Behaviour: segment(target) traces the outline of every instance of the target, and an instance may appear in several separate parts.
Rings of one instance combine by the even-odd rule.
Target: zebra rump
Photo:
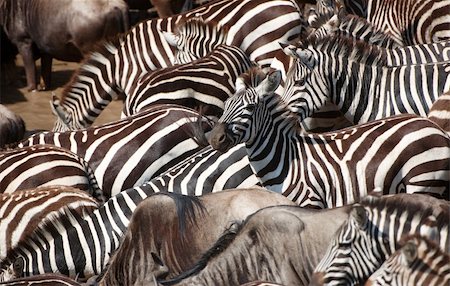
[[[57,220],[61,215],[62,209],[67,208],[71,209],[83,216],[89,214],[98,207],[97,201],[85,192],[75,188],[66,186],[43,186],[33,189],[23,190],[14,192],[10,194],[0,194],[0,221],[0,260],[4,259],[9,251],[17,246],[19,242],[24,240],[31,235],[36,228],[50,220]]]
[[[87,192],[100,202],[104,202],[105,198],[102,191],[99,186],[93,171],[87,162],[81,157],[64,148],[48,145],[37,144],[32,146],[18,148],[0,152],[0,193],[12,193],[18,190],[35,188],[40,186],[63,185],[76,188]]]

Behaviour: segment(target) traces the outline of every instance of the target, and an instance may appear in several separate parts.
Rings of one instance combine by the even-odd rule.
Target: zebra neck
[[[380,83],[383,75],[383,68],[376,66],[366,66],[361,64],[343,61],[341,64],[341,69],[335,73],[330,73],[329,81],[332,86],[330,90],[330,101],[335,104],[342,112],[347,119],[355,124],[367,122],[375,119],[376,114],[372,111],[377,111],[380,107],[377,100],[382,92],[381,88],[378,84],[373,85],[372,83]]]
[[[279,97],[274,97],[266,101],[266,106],[265,110],[261,112],[260,121],[251,131],[255,133],[254,140],[246,143],[246,147],[251,167],[256,175],[262,183],[264,185],[273,191],[280,192],[284,189],[284,179],[288,168],[285,164],[289,165],[298,159],[296,155],[298,151],[294,146],[297,146],[298,135],[301,131],[298,119],[298,117],[279,101]]]

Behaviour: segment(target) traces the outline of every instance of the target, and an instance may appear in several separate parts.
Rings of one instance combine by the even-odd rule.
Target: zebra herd
[[[54,96],[51,103],[56,119],[53,131],[40,132],[4,146],[0,154],[0,226],[1,232],[0,285],[31,285],[41,283],[56,285],[300,285],[446,285],[450,283],[449,245],[450,185],[450,0],[319,0],[307,11],[300,0],[215,0],[180,15],[143,21],[124,34],[103,43],[86,57],[60,96]],[[98,126],[91,126],[110,101],[125,98],[121,120]]]

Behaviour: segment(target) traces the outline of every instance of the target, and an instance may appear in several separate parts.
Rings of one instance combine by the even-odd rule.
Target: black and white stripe
[[[417,234],[425,236],[437,244],[440,249],[446,253],[450,252],[449,229],[450,209],[448,204],[440,200],[425,195],[413,194],[398,194],[398,199],[390,200],[390,197],[368,197],[353,207],[348,220],[338,232],[321,261],[316,267],[312,285],[361,285],[374,272],[378,269],[385,260],[399,248],[399,243],[404,236]]]
[[[370,276],[365,285],[370,286],[390,286],[413,285],[446,286],[450,284],[450,255],[438,247],[434,242],[423,236],[416,235],[411,237],[405,237],[400,244],[401,248],[393,254]]]
[[[202,114],[219,117],[222,113],[224,106],[224,101],[234,93],[235,82],[238,76],[248,70],[252,64],[250,60],[244,52],[237,47],[224,45],[220,45],[213,50],[210,54],[202,58],[186,64],[177,65],[157,70],[146,75],[141,78],[137,87],[126,97],[122,114],[122,118],[135,114],[144,109],[156,104],[162,104],[169,103],[178,104],[199,110]]]
[[[277,1],[263,0],[216,0],[186,13],[167,18],[144,21],[135,26],[122,37],[106,43],[97,51],[92,53],[84,62],[71,82],[66,85],[61,101],[54,101],[58,117],[54,127],[55,131],[78,129],[91,125],[108,103],[122,94],[129,95],[131,89],[137,86],[140,78],[148,72],[160,68],[172,66],[174,57],[174,48],[169,45],[163,35],[163,31],[172,32],[176,23],[193,18],[202,18],[206,20],[233,27],[233,33],[229,35],[229,40],[227,44],[238,47],[244,51],[252,61],[265,64],[268,58],[272,58],[272,52],[279,49],[278,41],[286,41],[288,37],[297,34],[300,29],[300,15],[296,2],[292,0],[281,0]],[[261,26],[265,29],[256,29]],[[269,26],[264,24],[270,22]]]
[[[211,125],[208,119],[200,116],[198,112],[191,109],[175,105],[157,105],[128,118],[98,126],[75,131],[59,132],[45,132],[34,135],[21,142],[18,146],[28,146],[36,144],[50,144],[65,148],[83,157],[93,170],[99,185],[107,197],[114,195],[125,189],[140,185],[163,172],[183,159],[204,147],[199,145],[202,133],[211,129]]]
[[[32,146],[14,149],[0,152],[0,193],[12,193],[19,190],[29,189],[41,186],[62,185],[73,187],[85,191],[90,194],[101,202],[104,201],[103,193],[98,184],[96,178],[92,169],[84,159],[76,154],[66,149],[55,146],[38,144]]]
[[[16,247],[18,243],[31,235],[35,228],[47,221],[57,219],[64,208],[68,208],[73,210],[82,215],[88,214],[98,208],[98,202],[87,193],[72,187],[51,185],[53,186],[44,186],[32,189],[17,191],[12,194],[0,194],[0,260],[5,259],[8,251]]]
[[[351,13],[367,19],[374,27],[383,32],[391,35],[400,44],[404,46],[409,45],[429,43],[450,39],[450,1],[446,0],[440,1],[428,0],[344,0],[343,3],[347,11]],[[318,14],[334,12],[336,8],[335,1],[318,0],[316,6]]]
[[[361,123],[402,113],[411,113],[426,116],[431,106],[444,91],[450,89],[450,61],[424,64],[389,66],[385,59],[385,55],[375,46],[348,38],[332,36],[321,39],[313,44],[305,43],[300,47],[289,51],[296,59],[296,63],[289,73],[283,98],[290,103],[291,108],[303,119],[311,115],[322,106],[325,102],[329,101],[337,105],[341,111],[353,123]]]
[[[385,194],[403,192],[427,192],[448,197],[450,177],[450,139],[447,134],[427,119],[412,115],[405,115],[392,117],[333,132],[320,134],[304,133],[299,126],[298,119],[274,92],[280,82],[280,72],[273,72],[255,88],[242,89],[225,102],[225,112],[212,130],[209,141],[214,148],[224,151],[239,143],[245,143],[251,166],[264,187],[283,194],[300,205],[320,208],[340,206],[354,202],[374,190]]]

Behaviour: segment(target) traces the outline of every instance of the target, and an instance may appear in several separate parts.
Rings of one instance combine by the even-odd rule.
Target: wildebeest
[[[238,285],[256,280],[271,281],[285,285],[308,285],[311,276],[315,266],[320,260],[327,249],[330,241],[339,228],[348,219],[351,205],[338,208],[321,210],[315,210],[291,206],[277,206],[265,208],[248,217],[246,221],[236,229],[232,229],[223,234],[217,241],[203,256],[193,268],[170,280],[160,281],[163,285]]]
[[[292,201],[281,195],[258,187],[250,189],[231,189],[223,192],[213,193],[198,197],[190,196],[185,196],[169,193],[162,193],[151,196],[138,205],[137,209],[133,213],[129,226],[120,247],[111,258],[108,268],[100,282],[101,285],[148,285],[153,282],[153,277],[172,276],[191,268],[205,250],[211,247],[219,236],[236,221],[240,222],[249,215],[264,207],[278,205],[294,205]]]
[[[49,88],[51,79],[51,63],[53,58],[64,61],[71,61],[76,62],[82,60],[84,54],[91,50],[96,42],[100,40],[128,30],[128,7],[123,0],[0,0],[0,22],[10,40],[17,46],[19,53],[23,59],[27,81],[27,90],[36,90],[37,86],[36,81],[35,60],[40,54],[41,60],[41,76],[43,80],[43,89]]]
[[[5,145],[20,141],[24,138],[25,133],[26,129],[24,119],[10,110],[4,105],[0,104],[0,148],[6,147]]]

